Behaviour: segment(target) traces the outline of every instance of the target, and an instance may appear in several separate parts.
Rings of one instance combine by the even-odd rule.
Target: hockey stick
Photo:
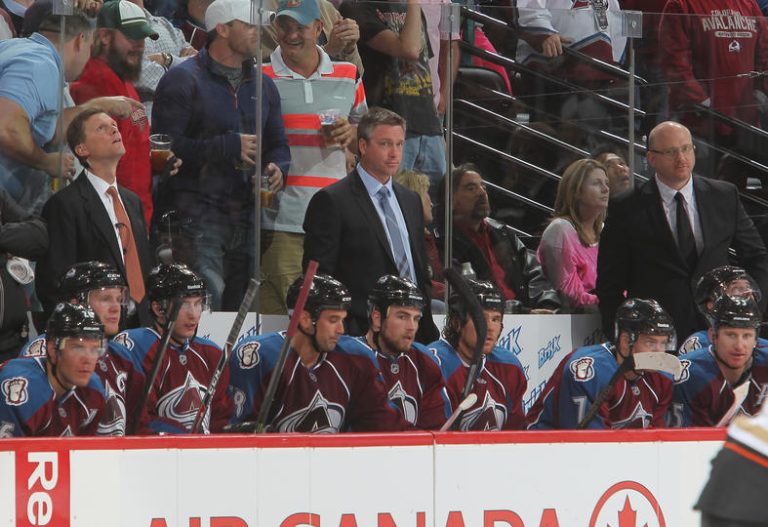
[[[272,372],[265,396],[259,411],[255,425],[254,433],[259,433],[264,432],[269,414],[286,361],[292,338],[296,331],[298,326],[300,316],[304,308],[313,280],[318,268],[318,261],[311,260],[308,265],[300,291],[289,324],[275,367]]]
[[[148,401],[150,392],[157,377],[171,338],[183,301],[180,296],[171,300],[171,307],[155,357],[150,375],[146,380],[142,396],[135,408],[133,417],[128,428],[128,435],[133,435],[135,432],[144,409]]]
[[[661,371],[669,374],[676,378],[680,376],[682,371],[682,366],[679,360],[672,355],[662,352],[645,352],[641,353],[633,353],[629,357],[625,358],[606,386],[600,391],[592,404],[582,419],[578,424],[578,429],[584,429],[598,412],[600,407],[605,403],[619,379],[626,373],[631,370]]]
[[[477,396],[475,393],[471,393],[465,399],[461,401],[457,408],[454,411],[449,418],[439,430],[439,432],[444,432],[448,431],[459,416],[462,413],[473,406],[477,400]]]
[[[258,292],[259,283],[256,279],[252,278],[245,293],[227,338],[220,358],[212,376],[207,390],[196,415],[195,420],[191,429],[191,433],[198,433],[202,425],[205,414],[209,408],[219,381],[237,339],[239,335],[246,317]]]
[[[737,387],[733,389],[734,401],[721,419],[717,422],[716,427],[722,427],[727,425],[740,409],[749,392],[750,381],[748,380]]]
[[[474,384],[481,372],[481,366],[484,356],[483,350],[487,333],[487,325],[483,309],[477,297],[471,290],[466,280],[453,268],[448,268],[444,270],[444,275],[448,282],[457,292],[463,301],[474,324],[476,336],[476,343],[464,388],[460,399],[464,401],[472,391]],[[456,418],[454,422],[459,422],[460,413]]]

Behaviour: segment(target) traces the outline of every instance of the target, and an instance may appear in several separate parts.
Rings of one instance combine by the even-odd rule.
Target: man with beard
[[[157,39],[158,35],[148,24],[144,11],[138,6],[126,0],[107,2],[99,12],[97,19],[97,29],[89,60],[79,79],[71,85],[70,92],[77,105],[100,96],[121,95],[140,101],[133,83],[138,80],[142,64],[145,38]],[[138,106],[129,116],[118,121],[118,126],[126,151],[118,166],[117,179],[121,185],[136,193],[141,199],[147,224],[152,216],[152,186],[150,162],[149,122],[143,106]]]
[[[456,266],[469,262],[479,279],[493,282],[501,293],[505,301],[512,301],[516,311],[543,314],[550,314],[560,307],[558,293],[545,277],[535,254],[526,248],[510,226],[489,218],[490,208],[486,188],[478,168],[469,162],[456,168],[453,172],[453,261]],[[444,235],[437,238],[440,251],[444,252]],[[445,178],[441,184],[440,196],[444,196]],[[442,216],[441,211],[436,216]]]
[[[350,294],[342,284],[329,276],[320,274],[314,277],[291,344],[274,398],[266,421],[267,431],[276,432],[334,433],[343,432],[399,431],[410,427],[390,404],[376,367],[376,359],[371,350],[364,346],[342,350],[338,344],[344,333],[344,321],[351,302]],[[258,416],[271,376],[277,374],[275,366],[285,339],[285,332],[276,332],[244,339],[234,350],[230,359],[230,393],[235,405],[233,422],[238,423]],[[299,276],[289,289],[286,302],[293,311],[304,279]]]

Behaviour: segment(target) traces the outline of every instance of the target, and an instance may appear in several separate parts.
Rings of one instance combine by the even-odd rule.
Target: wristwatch
[[[171,67],[173,60],[173,56],[169,53],[165,53],[165,51],[162,55],[164,62],[164,66],[167,70]]]

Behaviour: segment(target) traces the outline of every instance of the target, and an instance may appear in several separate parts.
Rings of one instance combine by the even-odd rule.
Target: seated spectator
[[[106,344],[103,326],[94,312],[83,306],[62,303],[57,305],[48,321],[46,329],[47,340],[45,357],[17,358],[4,363],[0,368],[0,437],[44,436],[48,437],[90,435],[95,434],[105,408],[105,390],[95,371],[97,362],[106,352]]]
[[[234,350],[230,359],[230,394],[236,405],[233,423],[257,419],[273,373],[282,376],[264,424],[269,432],[337,433],[347,431],[397,431],[409,428],[408,423],[389,403],[378,373],[376,357],[368,347],[358,347],[356,353],[342,350],[339,343],[344,331],[343,322],[351,303],[351,298],[344,285],[329,276],[320,274],[314,277],[303,311],[299,314],[298,331],[294,334],[284,368],[281,372],[275,372],[275,365],[285,338],[283,331],[243,339]],[[289,289],[286,302],[291,310],[295,307],[304,277],[299,277]]]
[[[0,321],[0,363],[17,355],[27,338],[28,333],[27,304],[27,293],[24,288],[34,277],[30,267],[23,259],[36,259],[44,254],[48,246],[48,235],[45,223],[39,217],[31,216],[20,208],[5,190],[0,189],[0,304],[3,308],[3,315]]]
[[[604,429],[665,427],[665,412],[672,398],[672,379],[665,373],[630,370],[617,380],[613,388],[589,421],[581,424],[622,363],[635,353],[672,351],[676,348],[673,320],[655,300],[629,299],[620,306],[616,314],[616,332],[611,342],[578,348],[562,360],[527,415],[528,429],[574,429],[579,428]]]
[[[672,427],[725,426],[729,420],[730,408],[736,403],[739,414],[756,415],[763,403],[768,385],[768,350],[757,346],[757,336],[762,320],[762,314],[755,300],[750,298],[722,296],[715,303],[711,311],[712,327],[708,330],[711,347],[696,350],[683,356],[683,376],[675,382],[673,400],[669,411],[668,422]],[[749,387],[746,396],[739,404],[735,390],[745,384]]]
[[[476,402],[462,414],[456,429],[463,431],[483,431],[514,430],[523,428],[525,423],[523,400],[527,387],[527,380],[522,366],[514,353],[497,345],[503,326],[504,301],[495,286],[491,282],[470,280],[468,285],[481,304],[488,330],[482,348],[483,357],[478,375],[472,386],[471,392],[477,396]],[[466,301],[454,290],[449,301],[449,311],[443,331],[443,338],[432,343],[428,347],[438,361],[446,384],[452,407],[456,409],[461,402],[471,364],[475,363],[475,354],[478,338],[474,322],[470,316]]]
[[[617,149],[609,145],[605,145],[596,149],[592,153],[591,158],[597,161],[603,165],[608,179],[611,200],[622,192],[632,189],[634,185],[634,175],[630,173],[629,166],[624,155]]]
[[[205,28],[205,12],[213,0],[186,0],[179,3],[171,21],[178,28],[182,31],[185,39],[195,50],[199,51],[206,46],[208,39],[208,33]]]
[[[162,264],[153,269],[147,280],[147,294],[151,302],[152,325],[123,332],[117,335],[114,340],[130,349],[146,376],[150,375],[174,302],[182,302],[173,328],[169,346],[160,365],[161,373],[150,388],[146,404],[150,429],[155,432],[188,433],[191,429],[223,351],[213,342],[197,335],[198,325],[203,311],[207,309],[207,293],[203,280],[183,264]],[[201,433],[219,432],[229,420],[233,411],[232,403],[227,394],[228,370],[224,369],[219,383],[203,418]]]
[[[444,301],[445,289],[443,278],[443,263],[435,239],[433,227],[433,206],[429,191],[430,181],[426,174],[411,170],[401,170],[394,177],[395,181],[407,188],[416,192],[421,197],[424,217],[425,230],[424,234],[429,270],[431,276],[433,313],[445,313]],[[435,301],[440,302],[440,305],[436,306]]]
[[[711,327],[713,320],[712,310],[716,300],[724,296],[752,298],[758,303],[761,298],[761,292],[753,278],[748,275],[744,269],[735,266],[725,265],[716,268],[706,273],[698,280],[694,294],[694,298],[697,308],[707,322],[707,326]],[[680,346],[678,354],[682,355],[701,348],[708,348],[711,344],[708,329],[702,329],[689,336]],[[758,337],[758,346],[768,348],[768,340]]]
[[[492,281],[500,291],[505,301],[512,301],[515,311],[548,314],[561,307],[557,291],[546,278],[536,256],[520,241],[511,227],[490,218],[490,207],[484,182],[475,165],[468,163],[456,168],[453,173],[453,258],[454,267],[469,262],[479,279]],[[442,254],[444,250],[444,239],[441,235],[437,241]],[[444,179],[439,194],[444,197]],[[438,210],[444,210],[443,203]]]
[[[595,160],[583,159],[573,163],[567,168],[560,181],[552,219],[543,234],[537,252],[537,256],[546,277],[558,290],[563,307],[574,309],[594,307],[598,301],[594,291],[597,275],[597,262],[598,246],[609,197],[609,185],[604,166]]]

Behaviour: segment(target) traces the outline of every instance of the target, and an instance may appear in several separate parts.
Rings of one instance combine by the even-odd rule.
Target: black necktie
[[[677,217],[676,221],[677,225],[677,240],[680,253],[683,259],[690,269],[694,268],[698,258],[695,241],[689,217],[685,208],[685,199],[679,191],[675,196]]]

